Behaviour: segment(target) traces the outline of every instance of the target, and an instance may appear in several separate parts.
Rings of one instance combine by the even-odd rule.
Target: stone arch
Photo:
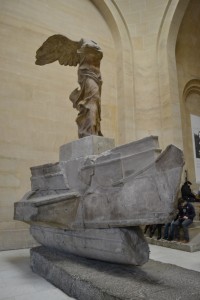
[[[166,8],[161,24],[158,37],[157,46],[158,77],[159,84],[160,100],[160,109],[162,129],[161,144],[165,146],[170,143],[173,143],[183,149],[182,131],[181,116],[179,98],[178,81],[177,77],[176,60],[175,51],[177,38],[180,25],[190,0],[181,0],[183,1],[175,0],[170,0]]]
[[[198,3],[192,0],[181,0],[183,1],[174,0],[168,2],[161,26],[158,39],[157,48],[159,86],[160,90],[160,100],[162,127],[162,141],[165,145],[172,142],[184,150],[185,161],[186,161],[185,167],[188,171],[191,181],[195,182],[194,162],[192,144],[191,125],[190,114],[198,111],[194,107],[194,103],[200,104],[199,89],[199,75],[193,67],[195,64],[195,58],[189,65],[187,61],[189,57],[188,45],[190,42],[186,42],[187,38],[192,34],[189,32],[188,25],[194,22],[200,26],[198,21],[200,10]],[[195,57],[198,58],[197,50],[200,44],[200,40],[197,36],[192,42],[198,43],[196,48]],[[197,31],[193,23],[193,35]],[[183,72],[183,62],[185,62],[185,69]],[[190,67],[193,72],[187,72]],[[181,39],[185,42],[180,43]],[[178,58],[182,56],[182,60]]]
[[[189,81],[188,81],[183,91],[183,98],[186,102],[186,98],[188,97],[188,95],[195,93],[200,95],[200,79],[193,79]]]
[[[106,1],[90,0],[97,8],[105,20],[109,27],[114,40],[117,56],[116,62],[117,72],[117,95],[118,117],[118,124],[117,128],[118,136],[118,141],[115,141],[119,144],[122,144],[132,140],[136,137],[135,118],[134,84],[133,77],[133,54],[132,45],[128,29],[122,15],[119,10],[116,3],[112,0]]]
[[[194,184],[196,180],[195,175],[195,165],[193,152],[193,140],[191,124],[191,115],[195,115],[200,116],[200,80],[198,79],[192,79],[186,83],[182,96],[182,118],[184,121],[182,122],[183,130],[183,143],[184,147],[185,163],[186,161],[185,167],[188,171],[188,174],[190,179]]]
[[[184,149],[185,161],[186,162],[185,167],[187,168],[189,177],[192,182],[195,183],[197,179],[195,175],[194,162],[193,135],[192,133],[191,122],[191,115],[195,115],[200,117],[200,71],[199,67],[200,61],[199,54],[200,40],[199,36],[200,24],[199,20],[200,16],[200,7],[196,0],[190,0],[189,4],[183,18],[179,31],[177,39],[176,48],[176,65],[177,69],[179,93],[182,127],[183,149]]]

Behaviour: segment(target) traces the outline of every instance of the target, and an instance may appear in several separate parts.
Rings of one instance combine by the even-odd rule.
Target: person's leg
[[[150,225],[146,225],[144,230],[144,234],[146,234],[147,230],[149,229]]]
[[[174,223],[176,221],[172,221],[170,224],[170,229],[169,232],[170,230],[169,235],[168,241],[169,239],[170,241],[174,239],[174,232],[175,228]]]
[[[183,221],[181,225],[183,229],[184,235],[184,241],[188,242],[189,241],[189,237],[188,228],[192,223],[193,221],[189,219],[187,219]]]
[[[162,235],[162,225],[164,224],[157,224],[157,228],[158,232],[157,240],[161,239]]]
[[[174,223],[174,238],[175,240],[179,240],[179,232],[180,220],[178,219],[175,221],[174,221],[173,225]]]
[[[168,224],[165,224],[164,230],[164,234],[163,239],[168,239],[169,237],[169,233],[170,223],[166,223]]]
[[[152,238],[155,232],[157,225],[153,224],[155,225],[151,225],[150,228],[150,232],[149,237]]]

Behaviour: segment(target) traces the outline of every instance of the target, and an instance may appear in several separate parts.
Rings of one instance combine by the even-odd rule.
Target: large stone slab
[[[98,155],[88,155],[84,157],[79,156],[88,151],[84,150],[82,154],[72,153],[77,157],[69,160],[53,164],[48,164],[31,168],[32,174],[32,191],[24,196],[21,201],[15,204],[15,219],[27,222],[31,224],[44,224],[65,229],[102,228],[135,226],[149,224],[167,223],[169,219],[172,219],[176,209],[176,199],[181,177],[183,164],[183,155],[182,151],[173,145],[169,145],[161,154],[158,148],[158,138],[151,136],[141,140],[117,147],[111,150],[108,150]],[[97,139],[97,147],[99,139],[106,144],[106,139],[102,137],[90,137],[90,139],[84,138],[76,143],[77,153],[86,142]]]
[[[95,260],[86,259],[75,256],[49,250],[44,247],[31,248],[31,266],[33,271],[45,278],[66,293],[66,294],[79,300],[146,300],[167,300],[165,299],[175,300],[179,299],[184,300],[200,300],[200,295],[199,283],[200,281],[200,273],[175,266],[154,261],[150,261],[142,267],[128,266],[118,264],[106,263]]]
[[[37,225],[32,225],[30,229],[32,235],[36,241],[43,245],[52,249],[53,248],[58,250],[76,255],[83,256],[83,257],[96,259],[104,261],[121,263],[125,264],[142,265],[148,261],[149,257],[149,248],[142,231],[140,227],[117,228],[103,229],[87,229],[74,231]]]

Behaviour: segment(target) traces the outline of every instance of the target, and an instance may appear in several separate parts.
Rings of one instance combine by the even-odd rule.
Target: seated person
[[[180,217],[178,216],[182,214],[182,204],[181,204],[183,200],[181,199],[183,198],[179,198],[178,201],[178,206],[176,216],[173,221],[166,224],[165,225],[164,230],[164,234],[163,239],[170,241],[172,241],[174,238],[174,222]]]
[[[188,228],[193,222],[193,220],[196,214],[195,215],[195,210],[192,204],[183,199],[183,202],[181,203],[182,209],[179,213],[176,221],[174,221],[174,233],[175,239],[179,240],[180,237],[179,232],[180,227],[184,228],[183,229],[184,236],[184,240],[181,242],[188,243],[189,241],[189,237]]]
[[[170,224],[170,222],[165,224],[164,230],[164,234],[163,239],[170,241],[173,240],[174,236],[174,219]]]

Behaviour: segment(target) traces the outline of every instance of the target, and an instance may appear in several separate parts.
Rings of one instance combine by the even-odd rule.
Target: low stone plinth
[[[58,250],[59,252],[69,253],[87,258],[100,260],[106,262],[137,265],[142,265],[149,260],[149,248],[140,227],[134,227],[121,228],[99,229],[70,230],[34,225],[32,225],[30,229],[31,234],[37,242],[45,247]]]
[[[31,248],[31,266],[33,271],[37,273],[65,292],[66,294],[79,300],[123,300],[145,299],[152,300],[161,300],[168,299],[172,300],[179,299],[186,299],[195,300],[199,299],[200,292],[199,291],[200,273],[175,266],[154,261],[150,261],[142,267],[130,266],[102,262],[95,260],[87,259],[76,256],[56,252],[44,247]]]
[[[146,239],[149,245],[150,244],[160,246],[162,246],[168,248],[184,251],[189,252],[195,252],[200,251],[200,235],[197,242],[195,238],[195,241],[187,243],[187,244],[177,241],[168,241],[163,239],[157,240],[157,238],[155,237],[152,238],[146,237]]]
[[[102,137],[101,136],[91,135],[71,142],[63,145],[60,147],[59,160],[60,161],[65,161],[75,159],[86,156],[91,155],[97,155],[103,152],[111,149],[115,147],[115,143],[114,139]]]
[[[148,244],[151,244],[165,247],[184,251],[189,252],[193,252],[200,251],[200,222],[198,221],[194,221],[189,227],[188,229],[189,231],[190,242],[186,244],[181,242],[175,241],[169,241],[162,239],[157,240],[157,233],[156,231],[155,235],[151,238],[146,235],[145,234],[146,241],[147,239]],[[181,227],[180,234],[180,238],[184,239],[183,238],[183,232]],[[163,232],[162,235],[163,237]]]
[[[192,205],[193,205],[195,209],[196,215],[194,219],[194,220],[199,221],[200,221],[200,202],[193,202]]]

